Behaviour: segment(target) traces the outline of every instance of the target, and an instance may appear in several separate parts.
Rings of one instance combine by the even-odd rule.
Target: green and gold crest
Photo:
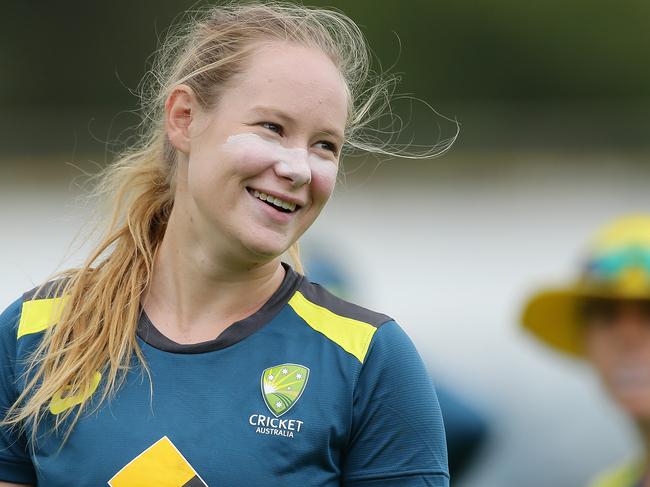
[[[269,409],[276,417],[280,417],[293,407],[302,394],[306,385],[309,375],[309,369],[304,366],[296,364],[281,364],[265,369],[261,378],[261,383],[262,395],[266,404]]]

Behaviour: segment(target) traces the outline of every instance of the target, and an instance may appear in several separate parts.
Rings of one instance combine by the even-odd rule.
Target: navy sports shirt
[[[50,487],[195,487],[268,486],[335,487],[445,487],[449,485],[445,436],[438,402],[430,379],[412,342],[394,320],[339,299],[284,265],[287,271],[282,285],[258,312],[232,325],[213,341],[189,345],[176,344],[160,333],[142,311],[138,326],[138,341],[152,374],[152,388],[136,361],[116,396],[92,411],[93,391],[84,398],[55,396],[50,403],[35,444],[31,444],[31,431],[19,434],[17,429],[0,428],[0,480]],[[8,307],[0,317],[0,413],[6,412],[24,386],[23,368],[29,351],[36,345],[44,329],[55,324],[61,298],[52,295],[38,300],[28,293]],[[54,416],[84,400],[91,402],[62,448],[61,439],[66,430],[52,430]],[[101,386],[102,374],[98,370],[94,385]]]

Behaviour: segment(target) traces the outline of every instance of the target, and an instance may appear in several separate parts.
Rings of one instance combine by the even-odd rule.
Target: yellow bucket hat
[[[580,275],[570,286],[544,289],[533,295],[525,305],[521,320],[524,328],[551,347],[574,356],[583,357],[583,350],[580,326],[579,304],[582,298],[650,299],[650,215],[633,215],[620,218],[600,230],[591,244]]]

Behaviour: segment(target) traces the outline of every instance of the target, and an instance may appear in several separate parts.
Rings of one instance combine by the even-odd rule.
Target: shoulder
[[[18,325],[17,336],[19,339],[23,336],[41,332],[58,321],[66,301],[66,296],[62,293],[66,282],[65,278],[51,281],[50,281],[23,294],[23,301],[20,320]]]
[[[589,487],[634,487],[642,479],[644,470],[643,463],[636,461],[638,462],[630,462],[617,466],[606,471],[597,476],[589,485]]]
[[[29,301],[51,299],[61,298],[63,295],[63,289],[68,280],[67,278],[61,278],[48,281],[39,286],[37,286],[23,293],[22,298],[24,302]]]
[[[23,296],[21,296],[6,307],[0,314],[0,336],[4,344],[9,338],[15,341],[18,325],[20,319],[23,302]]]
[[[366,324],[375,328],[379,327],[383,324],[392,320],[392,318],[384,314],[373,311],[340,298],[336,296],[317,283],[311,282],[305,278],[302,281],[291,301],[295,304],[300,302],[299,306],[306,306],[314,309],[319,308],[325,310],[334,315]]]
[[[340,298],[331,293],[317,283],[310,282],[305,277],[287,304],[313,329],[339,345],[345,350],[356,357],[362,364],[365,360],[377,331],[394,320],[386,315],[363,307]]]
[[[0,316],[0,331],[3,341],[10,339],[14,341],[24,336],[42,331],[58,320],[66,298],[61,292],[64,282],[63,280],[53,280],[25,292],[5,309]]]

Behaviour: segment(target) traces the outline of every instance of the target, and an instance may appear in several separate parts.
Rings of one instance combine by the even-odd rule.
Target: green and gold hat
[[[592,241],[580,275],[570,286],[543,289],[532,296],[525,305],[521,319],[524,327],[539,339],[554,348],[574,356],[580,357],[584,354],[580,332],[579,304],[583,298],[650,299],[650,215],[632,215],[620,218],[603,228]]]

